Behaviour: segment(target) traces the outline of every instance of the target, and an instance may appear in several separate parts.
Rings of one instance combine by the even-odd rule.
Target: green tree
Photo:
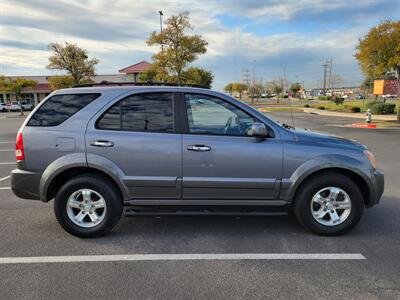
[[[233,85],[234,84],[230,83],[226,85],[225,84],[224,91],[230,94],[231,96],[233,92]]]
[[[16,97],[16,100],[20,103],[22,99],[22,95],[23,91],[27,89],[36,87],[37,86],[37,82],[36,81],[23,78],[17,78],[15,79],[2,77],[0,80],[0,87],[2,90],[2,92],[14,93]],[[23,108],[21,104],[20,106],[20,112],[22,116],[23,114]]]
[[[0,75],[0,91],[1,93],[5,92],[6,81],[6,77],[4,75]]]
[[[189,18],[189,14],[186,12],[171,17],[167,20],[165,29],[161,33],[152,32],[146,43],[150,46],[156,45],[161,46],[161,51],[153,55],[154,64],[158,71],[157,78],[161,77],[163,81],[169,80],[168,81],[180,83],[184,82],[183,73],[188,64],[196,60],[199,55],[206,53],[206,46],[209,44],[199,35],[190,35],[186,32],[193,29],[193,27],[190,23]],[[163,78],[166,74],[167,79]]]
[[[98,64],[99,60],[95,58],[89,58],[87,51],[79,47],[75,44],[71,44],[66,42],[65,45],[57,43],[50,43],[48,48],[52,51],[52,55],[49,58],[49,63],[47,66],[48,69],[55,70],[59,70],[66,71],[73,79],[73,85],[78,85],[88,80],[95,75],[95,66]]]
[[[158,68],[156,65],[152,65],[152,66],[141,73],[140,72],[139,79],[139,80],[143,82],[150,82],[159,81],[159,79],[157,77],[158,72]]]
[[[182,72],[182,76],[183,82],[187,83],[188,84],[192,84],[204,86],[210,88],[213,80],[213,74],[209,71],[196,67],[189,67],[188,69]]]
[[[48,80],[50,85],[50,89],[53,91],[55,90],[73,87],[75,85],[73,77],[68,75],[64,75],[66,76],[50,76]],[[94,83],[94,81],[90,78],[86,78],[81,80],[80,84],[85,84]]]
[[[239,99],[242,99],[242,94],[243,92],[248,90],[249,89],[247,85],[242,83],[236,82],[234,83],[232,83],[232,91],[235,92],[239,93]]]
[[[72,76],[67,76],[53,76],[48,79],[50,87],[50,88],[52,91],[65,88],[73,87],[74,85],[74,80]]]
[[[283,91],[283,87],[281,82],[278,80],[276,80],[271,83],[271,89],[273,93],[277,95],[277,101],[279,104],[280,95]]]
[[[400,21],[384,21],[380,24],[372,28],[367,35],[360,39],[356,49],[357,51],[355,56],[358,61],[363,72],[369,78],[383,77],[387,73],[392,71],[396,72],[398,83],[398,93],[397,118],[400,123]]]
[[[299,83],[292,83],[289,88],[290,92],[291,91],[295,98],[299,98],[299,92],[302,88],[301,84]]]
[[[249,93],[253,96],[252,99],[254,99],[254,97],[259,98],[261,95],[264,89],[264,86],[262,84],[255,82],[257,83],[252,84],[249,88]]]

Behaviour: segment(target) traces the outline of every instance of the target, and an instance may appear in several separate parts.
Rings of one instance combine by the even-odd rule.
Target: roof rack
[[[101,83],[96,83],[82,84],[73,86],[73,88],[87,87],[102,86],[175,86],[190,87],[201,88],[210,89],[208,88],[210,87],[201,85],[193,84],[178,83],[156,82],[151,81],[141,82],[119,82],[103,81],[99,82]]]

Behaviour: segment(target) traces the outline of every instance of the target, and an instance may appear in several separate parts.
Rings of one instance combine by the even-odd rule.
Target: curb
[[[356,123],[352,123],[351,125],[352,127],[363,128],[377,128],[377,125],[375,124],[370,124]]]
[[[317,109],[309,108],[305,108],[304,107],[303,112],[311,114],[315,114],[323,116],[334,117],[346,117],[356,119],[365,119],[365,115],[364,114],[356,113],[346,113],[340,112],[326,111],[322,111]],[[373,119],[375,120],[386,121],[393,121],[397,120],[397,116],[395,115],[373,115]]]

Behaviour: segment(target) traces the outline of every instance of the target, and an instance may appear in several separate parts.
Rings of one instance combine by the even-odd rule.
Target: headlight
[[[378,167],[377,166],[377,161],[375,157],[372,152],[371,152],[368,150],[364,150],[364,153],[365,155],[371,163],[374,168]]]

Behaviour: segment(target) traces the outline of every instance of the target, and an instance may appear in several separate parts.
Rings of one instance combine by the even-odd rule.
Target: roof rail
[[[173,86],[192,87],[209,89],[209,87],[207,86],[200,85],[194,84],[178,83],[156,82],[151,81],[141,82],[118,82],[104,81],[99,82],[101,83],[96,83],[82,84],[73,86],[73,88],[85,87],[104,86]]]

